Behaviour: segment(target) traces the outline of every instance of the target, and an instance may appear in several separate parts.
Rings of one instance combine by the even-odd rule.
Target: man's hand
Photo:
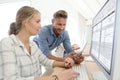
[[[76,53],[76,54],[73,55],[73,59],[77,65],[78,64],[79,64],[84,61],[84,56],[81,55],[83,54],[80,55]]]
[[[76,64],[79,64],[84,61],[84,56],[82,54],[78,54],[74,52],[70,53],[66,56],[72,58]]]

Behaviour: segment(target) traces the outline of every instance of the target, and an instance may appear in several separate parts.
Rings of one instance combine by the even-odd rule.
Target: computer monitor
[[[120,48],[119,50],[120,46],[120,16],[120,0],[111,0],[107,1],[98,13],[94,18],[93,20],[92,33],[91,45],[90,54],[100,68],[101,70],[105,75],[108,80],[120,80]]]

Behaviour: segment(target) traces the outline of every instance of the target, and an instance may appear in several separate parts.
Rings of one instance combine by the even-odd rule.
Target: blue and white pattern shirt
[[[37,44],[41,51],[47,56],[49,55],[51,50],[52,50],[58,46],[59,46],[62,42],[65,49],[66,52],[68,53],[73,52],[73,50],[71,46],[70,39],[67,31],[65,29],[58,37],[54,34],[53,30],[53,26],[51,25],[46,25],[48,26],[43,26],[39,31],[38,35],[33,39]]]

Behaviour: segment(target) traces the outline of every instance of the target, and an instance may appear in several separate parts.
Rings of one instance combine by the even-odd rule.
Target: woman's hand
[[[74,71],[75,70],[70,69],[66,69],[68,70],[65,70],[57,75],[59,80],[72,80],[78,76],[79,76],[79,73]]]
[[[64,60],[65,64],[65,68],[69,68],[73,66],[74,64],[74,60],[72,58],[68,57]]]

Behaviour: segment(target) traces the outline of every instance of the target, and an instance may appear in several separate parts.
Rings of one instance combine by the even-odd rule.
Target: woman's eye
[[[41,21],[36,21],[38,23]]]
[[[40,20],[36,20],[36,23],[40,23]]]

